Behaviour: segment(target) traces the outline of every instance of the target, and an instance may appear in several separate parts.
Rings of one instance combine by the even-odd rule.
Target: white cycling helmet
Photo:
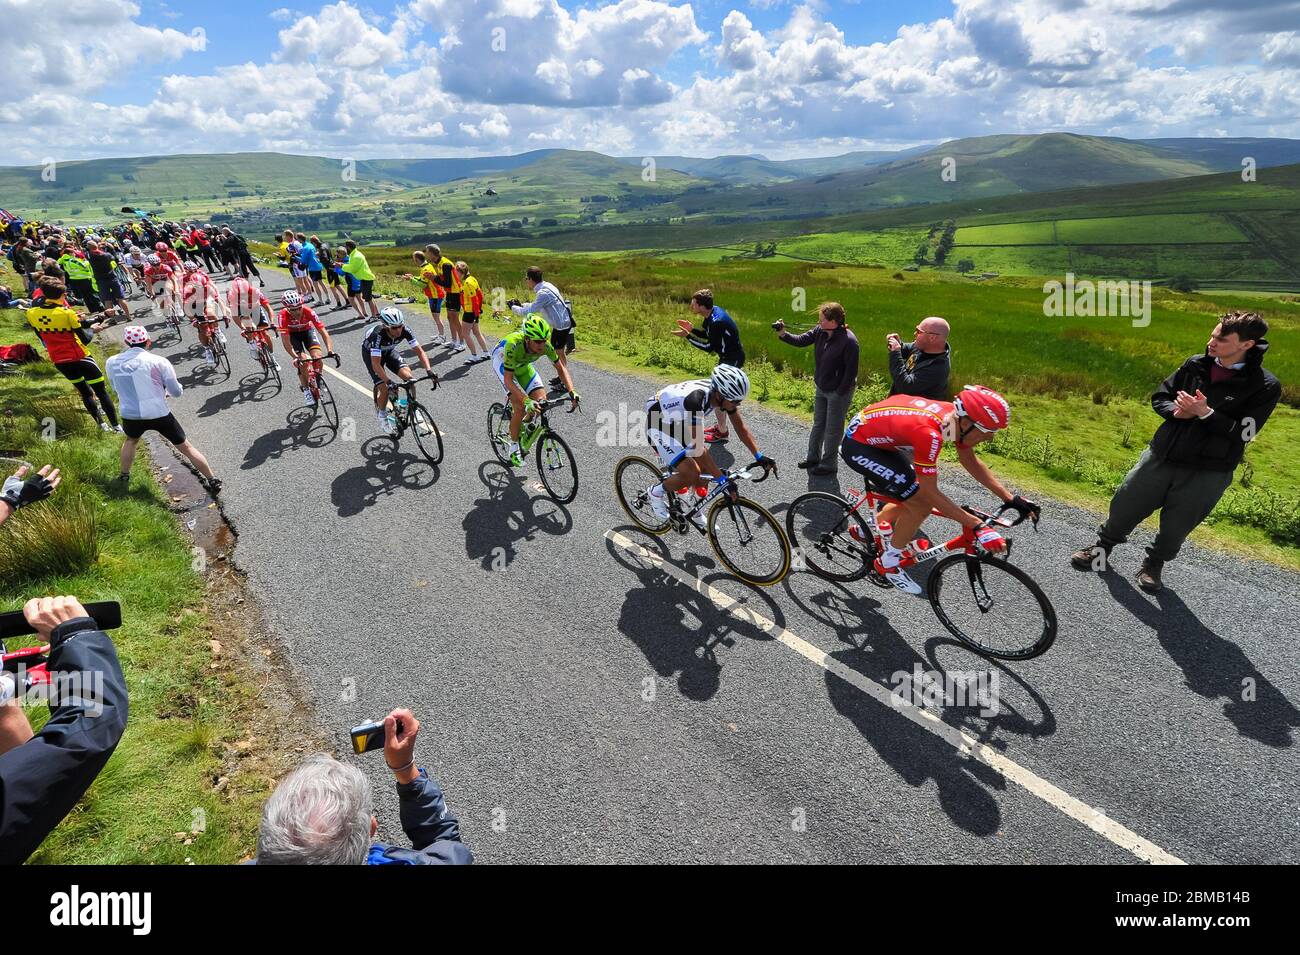
[[[380,321],[387,327],[397,327],[406,324],[406,317],[400,308],[393,306],[389,306],[382,309],[379,314]]]
[[[711,387],[720,394],[723,399],[736,402],[743,401],[749,393],[750,383],[746,374],[739,368],[725,364],[718,364],[710,376]]]
[[[192,261],[188,261],[184,263],[184,269],[187,271],[197,271],[199,267],[198,264]]]
[[[159,265],[161,261],[160,257],[156,254],[152,254],[148,256],[147,261],[152,265]]]
[[[296,308],[302,305],[303,301],[301,294],[296,291],[286,291],[283,295],[281,300],[283,305],[287,308]]]

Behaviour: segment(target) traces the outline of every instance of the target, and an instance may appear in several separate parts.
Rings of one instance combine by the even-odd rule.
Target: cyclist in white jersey
[[[646,404],[647,438],[663,467],[675,471],[672,475],[649,489],[649,502],[656,515],[664,520],[669,514],[667,493],[677,493],[695,486],[702,474],[717,477],[723,474],[703,440],[701,425],[707,415],[717,410],[727,414],[741,442],[755,455],[756,463],[765,468],[775,468],[775,462],[764,456],[740,414],[740,403],[749,393],[749,380],[742,370],[733,366],[720,364],[714,370],[710,379],[693,380],[667,386],[651,397]],[[703,513],[694,516],[696,524],[702,526]]]

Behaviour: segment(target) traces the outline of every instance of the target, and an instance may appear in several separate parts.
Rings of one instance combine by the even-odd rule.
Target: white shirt
[[[135,420],[149,420],[167,417],[170,413],[165,396],[179,397],[183,392],[170,360],[137,347],[133,347],[107,359],[106,372],[118,396],[121,418]]]
[[[519,315],[526,315],[539,310],[553,330],[568,330],[572,323],[569,312],[557,287],[546,281],[538,283],[534,290],[535,298],[533,302],[519,306],[512,306],[512,310]]]

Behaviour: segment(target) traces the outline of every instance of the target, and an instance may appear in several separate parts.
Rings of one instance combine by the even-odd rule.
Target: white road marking
[[[1153,864],[1184,865],[1184,861],[1111,819],[1103,813],[1070,795],[1058,787],[960,730],[942,721],[936,714],[915,706],[895,694],[893,690],[852,669],[773,621],[742,605],[735,599],[612,529],[604,535],[612,543],[650,563],[711,601],[720,610],[763,631],[787,647],[853,686],[879,703],[947,742],[961,753],[983,763],[1045,802],[1142,860]]]

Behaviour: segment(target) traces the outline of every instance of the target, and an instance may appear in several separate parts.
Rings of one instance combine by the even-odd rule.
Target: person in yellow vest
[[[431,314],[437,330],[437,335],[431,340],[430,345],[444,345],[448,344],[441,316],[443,301],[443,293],[434,280],[438,270],[434,264],[428,262],[424,252],[418,250],[411,253],[419,274],[404,273],[404,278],[420,286],[427,300]]]
[[[439,245],[431,244],[425,247],[426,261],[435,264],[436,273],[433,278],[435,286],[441,291],[451,336],[450,344],[454,352],[461,352],[467,350],[460,318],[462,307],[462,290],[459,276],[452,260],[443,255]]]
[[[468,264],[459,260],[455,265],[461,285],[462,311],[462,329],[471,354],[464,360],[467,365],[490,359],[488,347],[480,328],[480,319],[483,301],[482,289],[477,279],[470,274]]]

